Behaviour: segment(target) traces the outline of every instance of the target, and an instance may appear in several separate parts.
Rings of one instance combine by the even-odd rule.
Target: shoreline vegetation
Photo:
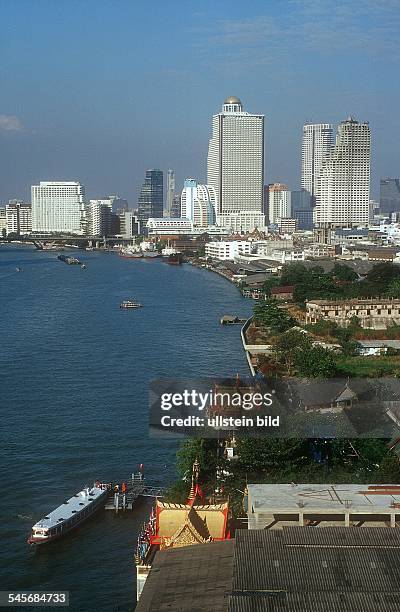
[[[253,318],[245,333],[248,344],[268,345],[268,354],[257,358],[257,371],[268,377],[296,376],[306,379],[341,377],[400,377],[400,351],[389,347],[383,356],[360,355],[360,340],[400,340],[400,325],[390,324],[386,330],[364,329],[355,316],[345,328],[330,320],[309,324],[304,323],[305,301],[315,299],[332,299],[349,300],[357,298],[383,297],[400,299],[400,267],[389,263],[377,263],[362,277],[344,264],[335,263],[331,272],[325,272],[317,263],[309,269],[300,263],[283,265],[281,274],[266,279],[261,289],[262,298],[255,302]],[[235,459],[227,459],[222,441],[198,438],[183,440],[177,453],[177,470],[179,478],[167,492],[166,500],[184,503],[192,464],[197,457],[200,464],[202,484],[209,495],[222,494],[229,498],[233,517],[240,520],[245,517],[244,494],[247,483],[384,483],[400,483],[400,464],[396,451],[397,441],[383,438],[251,438],[238,435],[235,439]],[[293,298],[282,303],[272,297],[272,288],[293,286]],[[229,276],[207,263],[191,262],[214,271],[232,281]]]

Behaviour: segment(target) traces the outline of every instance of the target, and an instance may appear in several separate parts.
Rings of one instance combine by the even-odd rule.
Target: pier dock
[[[105,507],[106,510],[112,510],[117,513],[120,511],[132,510],[139,499],[145,497],[162,497],[165,492],[164,488],[148,485],[144,478],[143,473],[131,474],[131,479],[126,483],[122,483],[122,485],[115,485],[111,491],[110,489],[110,495],[106,502]]]

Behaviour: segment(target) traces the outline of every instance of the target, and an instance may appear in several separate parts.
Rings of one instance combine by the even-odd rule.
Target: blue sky
[[[206,178],[206,156],[212,113],[218,112],[226,95],[239,95],[247,111],[266,114],[266,182],[285,181],[292,189],[299,186],[301,125],[307,120],[337,123],[350,114],[370,122],[373,142],[372,177],[375,197],[380,176],[400,176],[400,47],[398,43],[400,28],[400,0],[276,0],[228,1],[156,0],[146,3],[133,0],[0,0],[0,204],[12,197],[28,198],[30,185],[41,180],[82,180],[90,197],[119,192],[134,207],[146,167],[175,168],[179,188],[185,177]]]

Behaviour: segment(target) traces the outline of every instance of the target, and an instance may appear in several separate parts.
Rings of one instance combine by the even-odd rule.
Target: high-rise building
[[[151,169],[146,171],[145,180],[142,186],[138,202],[138,217],[142,227],[144,227],[149,218],[161,218],[163,215],[163,171],[156,169]]]
[[[291,194],[286,185],[279,183],[269,184],[268,206],[269,214],[269,224],[277,224],[279,219],[284,218],[291,217]]]
[[[11,234],[24,235],[32,233],[32,212],[31,205],[19,200],[10,200],[6,207],[6,224],[7,234]]]
[[[319,177],[323,161],[330,152],[333,146],[333,128],[331,124],[307,124],[303,126],[302,147],[302,162],[301,187],[309,193],[312,207],[316,206],[320,188],[319,185]]]
[[[113,213],[118,215],[124,211],[128,211],[128,201],[125,199],[117,195],[109,195],[106,199],[110,200],[112,204],[112,211]]]
[[[175,175],[174,170],[168,169],[167,173],[166,192],[166,216],[170,219],[173,204],[173,200],[175,192]]]
[[[172,205],[170,218],[181,218],[181,198],[179,194],[175,194],[173,198],[173,202]]]
[[[385,178],[380,180],[380,212],[385,213],[400,212],[400,178]]]
[[[314,220],[318,228],[337,227],[349,227],[368,224],[370,217],[370,153],[371,145],[370,130],[368,122],[360,123],[351,116],[339,125],[335,145],[330,153],[323,162],[320,174],[320,193],[317,199],[317,205],[314,211]]]
[[[264,115],[252,114],[243,111],[242,102],[237,98],[233,96],[227,98],[224,103],[221,112],[213,116],[212,125],[212,136],[209,144],[207,168],[207,184],[215,188],[217,199],[217,224],[234,230],[246,232],[265,225],[265,218],[263,212],[264,170]]]
[[[291,190],[291,214],[293,218],[297,219],[298,223],[298,228],[302,230],[309,230],[313,228],[313,210],[311,204],[311,197],[309,192],[304,189],[299,190]]]
[[[115,235],[120,233],[119,222],[119,216],[113,212],[113,202],[112,198],[108,198],[104,199],[91,199],[87,208],[87,219],[88,223],[87,230],[88,235],[93,236],[108,236]]]
[[[181,216],[192,221],[194,225],[203,227],[215,224],[216,216],[216,193],[214,187],[207,185],[198,184],[194,179],[185,179],[181,197]]]
[[[84,188],[79,182],[67,182],[59,181],[55,182],[41,181],[40,184],[31,187],[32,216],[32,231],[39,233],[83,234],[85,230],[85,204],[84,199],[85,195]]]
[[[140,225],[137,216],[131,211],[123,211],[119,213],[120,228],[119,232],[123,237],[128,239],[140,233]]]

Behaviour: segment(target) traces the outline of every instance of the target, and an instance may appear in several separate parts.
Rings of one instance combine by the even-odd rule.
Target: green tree
[[[330,274],[334,278],[338,280],[347,281],[355,281],[358,277],[357,273],[353,269],[346,265],[335,262],[334,266]]]
[[[400,483],[400,464],[399,459],[395,453],[389,451],[383,458],[380,464],[378,475],[382,482],[395,484]]]
[[[295,320],[289,315],[287,311],[281,308],[272,300],[265,300],[257,302],[254,308],[254,320],[260,325],[269,329],[273,335],[284,332],[295,325]]]
[[[270,470],[282,470],[294,467],[304,461],[307,444],[307,441],[302,439],[264,438],[240,437],[237,441],[238,462],[241,470],[245,472],[260,473],[266,472]]]
[[[392,281],[400,279],[400,270],[398,266],[392,263],[383,262],[374,265],[372,269],[367,273],[366,279],[368,282],[374,284],[380,288],[384,290]]]
[[[292,373],[297,353],[300,351],[306,351],[312,349],[312,344],[306,333],[302,332],[298,330],[292,329],[276,337],[273,343],[275,357],[280,363],[284,363],[287,375],[288,373],[289,377]]]
[[[388,288],[386,292],[386,296],[392,298],[399,299],[400,297],[400,279],[395,279],[390,282],[390,283]]]
[[[177,452],[177,470],[181,478],[189,479],[191,478],[193,463],[197,459],[200,465],[200,482],[203,482],[210,478],[214,477],[217,465],[220,461],[218,459],[218,441],[213,439],[195,438],[191,438],[183,441]]]
[[[297,372],[300,377],[311,378],[329,378],[334,377],[337,373],[336,363],[333,355],[331,351],[320,346],[312,346],[314,347],[298,350],[295,354],[295,358],[294,362]]]

